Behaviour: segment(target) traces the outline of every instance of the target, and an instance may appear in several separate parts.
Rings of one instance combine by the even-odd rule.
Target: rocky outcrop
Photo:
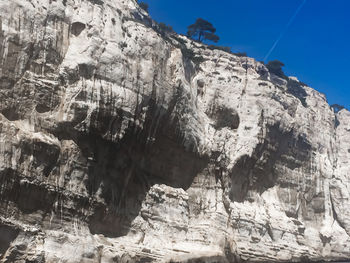
[[[268,72],[265,66],[251,58],[241,57],[218,50],[211,50],[182,36],[162,32],[155,22],[132,0],[0,0],[0,256],[3,262],[292,262],[344,260],[350,258],[350,179],[349,169],[350,145],[350,113],[344,109],[336,113],[331,109],[323,95],[292,78],[285,80]]]

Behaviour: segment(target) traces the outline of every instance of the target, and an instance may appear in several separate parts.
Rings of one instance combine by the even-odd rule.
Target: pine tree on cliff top
[[[191,39],[197,38],[198,41],[201,42],[204,40],[210,40],[208,41],[218,42],[220,38],[215,34],[216,30],[213,25],[209,22],[201,18],[198,18],[195,23],[189,26],[188,25],[188,30],[187,34]]]

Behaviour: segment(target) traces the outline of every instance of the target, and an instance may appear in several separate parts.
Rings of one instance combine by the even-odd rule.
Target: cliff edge
[[[252,59],[209,48],[179,35],[166,33],[132,0],[0,0],[0,262],[233,262],[297,262],[346,260],[350,257],[350,113],[345,109],[335,113],[322,94],[293,78],[283,79],[269,72],[263,64]]]

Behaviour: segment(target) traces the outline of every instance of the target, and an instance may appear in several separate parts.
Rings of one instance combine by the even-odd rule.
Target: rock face
[[[176,34],[163,32],[133,0],[0,0],[0,256],[4,262],[293,262],[345,260],[350,257],[350,114],[346,109],[336,113],[331,109],[323,95],[292,78],[285,80],[268,72],[264,65],[252,59],[210,49]]]

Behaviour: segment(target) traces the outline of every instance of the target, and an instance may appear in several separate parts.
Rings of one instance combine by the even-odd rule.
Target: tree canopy
[[[195,23],[189,26],[188,25],[188,30],[187,34],[191,39],[197,38],[198,41],[201,42],[204,40],[210,40],[208,41],[218,42],[220,38],[215,34],[216,30],[213,25],[209,22],[201,18],[198,18]]]

